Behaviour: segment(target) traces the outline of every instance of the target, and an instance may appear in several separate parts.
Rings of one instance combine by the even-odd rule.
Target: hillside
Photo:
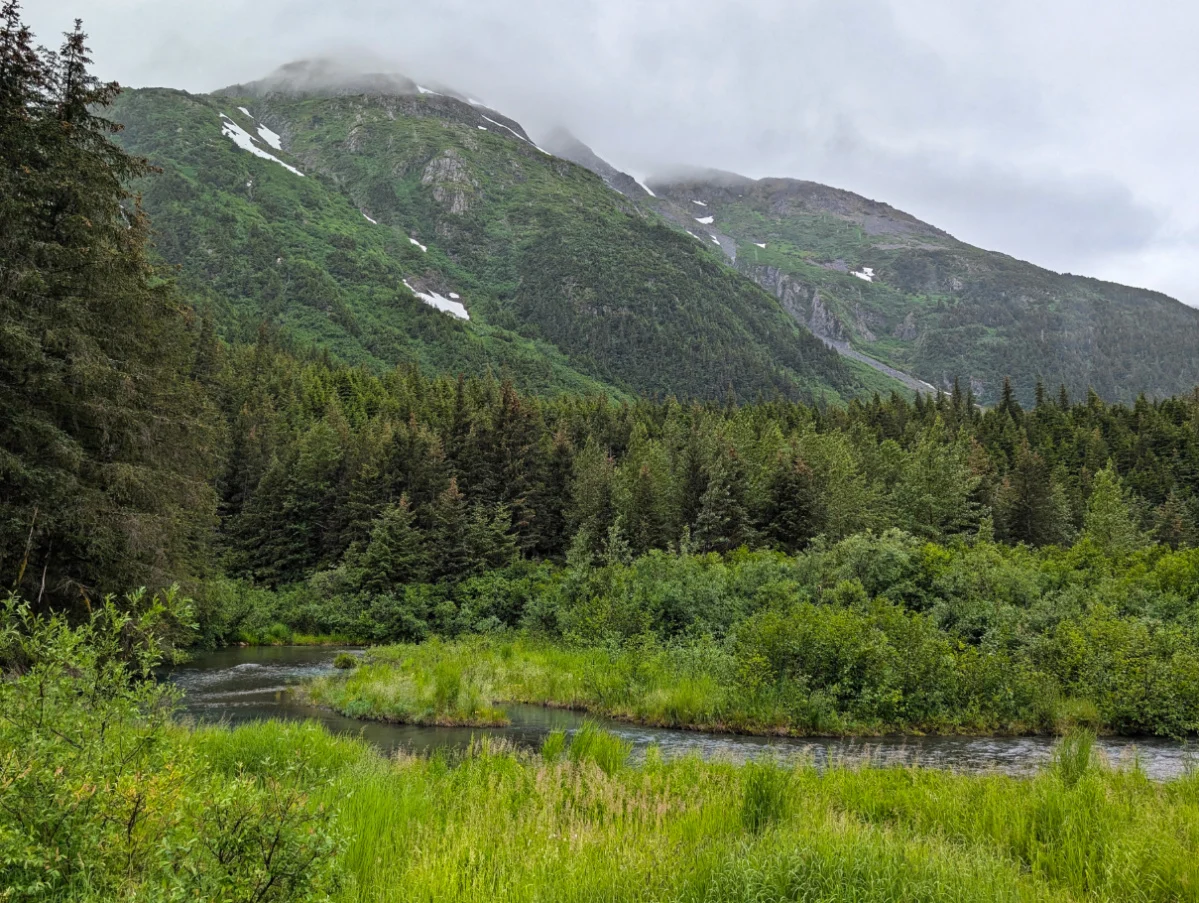
[[[159,88],[125,92],[110,115],[126,127],[119,140],[163,170],[141,185],[163,259],[178,266],[183,289],[209,302],[220,330],[247,338],[265,318],[300,342],[327,349],[341,360],[385,366],[412,360],[439,372],[504,372],[524,388],[539,391],[600,391],[721,398],[731,386],[742,399],[760,394],[835,399],[890,386],[849,366],[784,312],[777,300],[651,211],[641,210],[587,170],[535,147],[517,123],[464,98],[387,75],[331,83],[321,71],[302,65],[287,68],[266,81],[203,96]]]
[[[957,377],[970,384],[982,402],[996,402],[1005,377],[1010,377],[1022,400],[1031,402],[1038,379],[1052,390],[1062,383],[1076,397],[1092,388],[1109,400],[1131,400],[1142,392],[1157,397],[1189,391],[1199,380],[1199,312],[1162,294],[1071,275],[1060,275],[1004,255],[979,249],[888,205],[819,184],[788,179],[752,180],[726,173],[707,172],[649,181],[657,199],[651,202],[664,215],[691,231],[718,241],[739,270],[773,293],[796,319],[845,352],[864,354],[944,389]]]

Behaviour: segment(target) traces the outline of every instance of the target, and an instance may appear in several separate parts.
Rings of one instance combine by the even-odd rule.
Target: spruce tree
[[[161,279],[147,260],[149,225],[125,184],[148,171],[146,163],[127,154],[110,140],[117,127],[99,114],[119,91],[115,83],[101,84],[89,72],[86,39],[78,22],[57,55],[35,54],[15,2],[0,9],[0,419],[0,577],[31,596],[68,601],[98,593],[172,582],[202,566],[215,504],[209,483],[218,450],[212,412],[192,378],[193,342],[188,311],[171,284]]]
[[[746,499],[746,481],[743,468],[735,450],[730,448],[718,456],[709,470],[707,487],[701,499],[699,514],[696,519],[695,541],[700,550],[724,552],[753,542],[755,536]]]
[[[386,508],[374,524],[370,534],[370,540],[357,566],[362,569],[362,589],[377,595],[395,592],[397,588],[409,583],[418,583],[427,579],[429,572],[429,556],[424,537],[416,524],[416,518],[405,496],[399,502]]]
[[[802,550],[818,531],[817,508],[818,503],[813,471],[801,458],[783,458],[775,467],[769,481],[767,502],[758,525],[759,530],[778,549],[791,553]]]
[[[998,514],[1004,538],[1011,542],[1022,542],[1036,546],[1066,543],[1070,536],[1070,515],[1068,501],[1060,484],[1053,476],[1052,469],[1041,455],[1031,449],[1026,441],[1017,450],[1016,459],[998,494]]]
[[[1083,538],[1091,542],[1107,555],[1125,554],[1143,546],[1146,542],[1146,538],[1139,529],[1133,517],[1127,496],[1113,467],[1110,463],[1095,475],[1084,521]]]
[[[432,580],[456,579],[470,572],[474,564],[474,551],[471,540],[471,514],[465,497],[458,487],[457,477],[452,477],[447,487],[428,508],[427,515]]]

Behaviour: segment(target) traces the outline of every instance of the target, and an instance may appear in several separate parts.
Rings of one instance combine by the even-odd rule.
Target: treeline
[[[372,588],[463,577],[520,557],[555,560],[637,556],[653,550],[728,551],[742,546],[795,553],[820,536],[832,542],[863,532],[896,528],[937,543],[980,533],[1009,544],[1070,546],[1086,528],[1110,547],[1129,551],[1156,541],[1177,549],[1196,542],[1199,397],[1107,406],[1095,394],[1076,404],[1060,393],[1025,412],[1011,397],[985,413],[961,393],[910,402],[898,396],[827,410],[781,401],[752,404],[618,403],[602,398],[541,399],[524,396],[495,378],[428,378],[404,368],[382,378],[278,352],[264,339],[257,347],[231,350],[221,358],[211,379],[229,421],[230,451],[219,489],[222,500],[221,544],[231,571],[271,585],[287,584],[337,566],[361,570]]]

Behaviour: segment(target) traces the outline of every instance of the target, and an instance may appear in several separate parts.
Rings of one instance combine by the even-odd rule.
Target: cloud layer
[[[1003,4],[941,0],[751,0],[737,5],[711,0],[509,0],[347,0],[212,0],[198,5],[145,0],[39,0],[26,16],[46,43],[76,15],[84,15],[100,74],[133,85],[166,85],[199,91],[253,79],[293,59],[329,54],[457,87],[522,121],[535,134],[563,123],[613,163],[640,176],[687,163],[757,175],[784,175],[826,182],[893,204],[968,241],[1060,269],[1156,288],[1199,306],[1199,282],[1192,272],[1199,248],[1199,117],[1192,111],[1199,67],[1190,39],[1199,25],[1199,10],[1163,0],[1007,0]]]

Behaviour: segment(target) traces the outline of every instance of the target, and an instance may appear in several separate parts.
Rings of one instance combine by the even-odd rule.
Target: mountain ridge
[[[686,168],[638,182],[565,130],[552,131],[539,146],[519,122],[459,92],[393,74],[361,74],[319,61],[291,64],[257,81],[225,88],[209,97],[253,111],[300,166],[314,168],[366,218],[401,231],[414,246],[435,251],[401,280],[408,290],[449,302],[470,274],[480,319],[471,329],[499,328],[554,347],[594,377],[627,391],[713,396],[724,382],[744,391],[809,391],[822,383],[839,395],[893,387],[896,378],[916,391],[950,389],[958,377],[985,402],[994,402],[1009,376],[1022,400],[1031,401],[1038,382],[1119,400],[1184,392],[1199,381],[1199,313],[1162,293],[1049,270],[971,245],[887,203],[808,180],[775,177],[756,179],[714,169]],[[825,361],[814,365],[828,377],[798,376],[821,356],[727,275],[698,264],[716,252],[748,282],[769,294],[781,314],[853,363],[843,372]],[[689,253],[654,230],[667,225],[693,242]],[[703,296],[704,318],[697,320],[683,298]],[[655,356],[675,361],[670,379],[650,362]],[[599,177],[595,187],[578,180],[570,165]],[[714,330],[722,336],[714,345],[696,339]],[[644,250],[656,263],[634,264]],[[252,142],[255,124],[242,122]],[[556,241],[565,228],[575,238]]]
[[[592,173],[535,146],[518,123],[485,107],[391,78],[378,94],[310,92],[261,81],[203,96],[157,88],[128,92],[117,101],[113,118],[127,125],[119,140],[164,170],[142,187],[164,259],[178,266],[184,286],[212,304],[224,329],[235,321],[249,325],[264,317],[345,359],[384,366],[411,360],[442,371],[514,370],[525,389],[591,392],[603,385],[618,393],[716,399],[732,388],[742,398],[779,392],[787,396],[837,399],[867,392],[873,378],[842,363],[812,335],[792,322],[770,296],[672,230],[655,214],[611,191]],[[470,317],[454,325],[444,313],[453,301]]]

